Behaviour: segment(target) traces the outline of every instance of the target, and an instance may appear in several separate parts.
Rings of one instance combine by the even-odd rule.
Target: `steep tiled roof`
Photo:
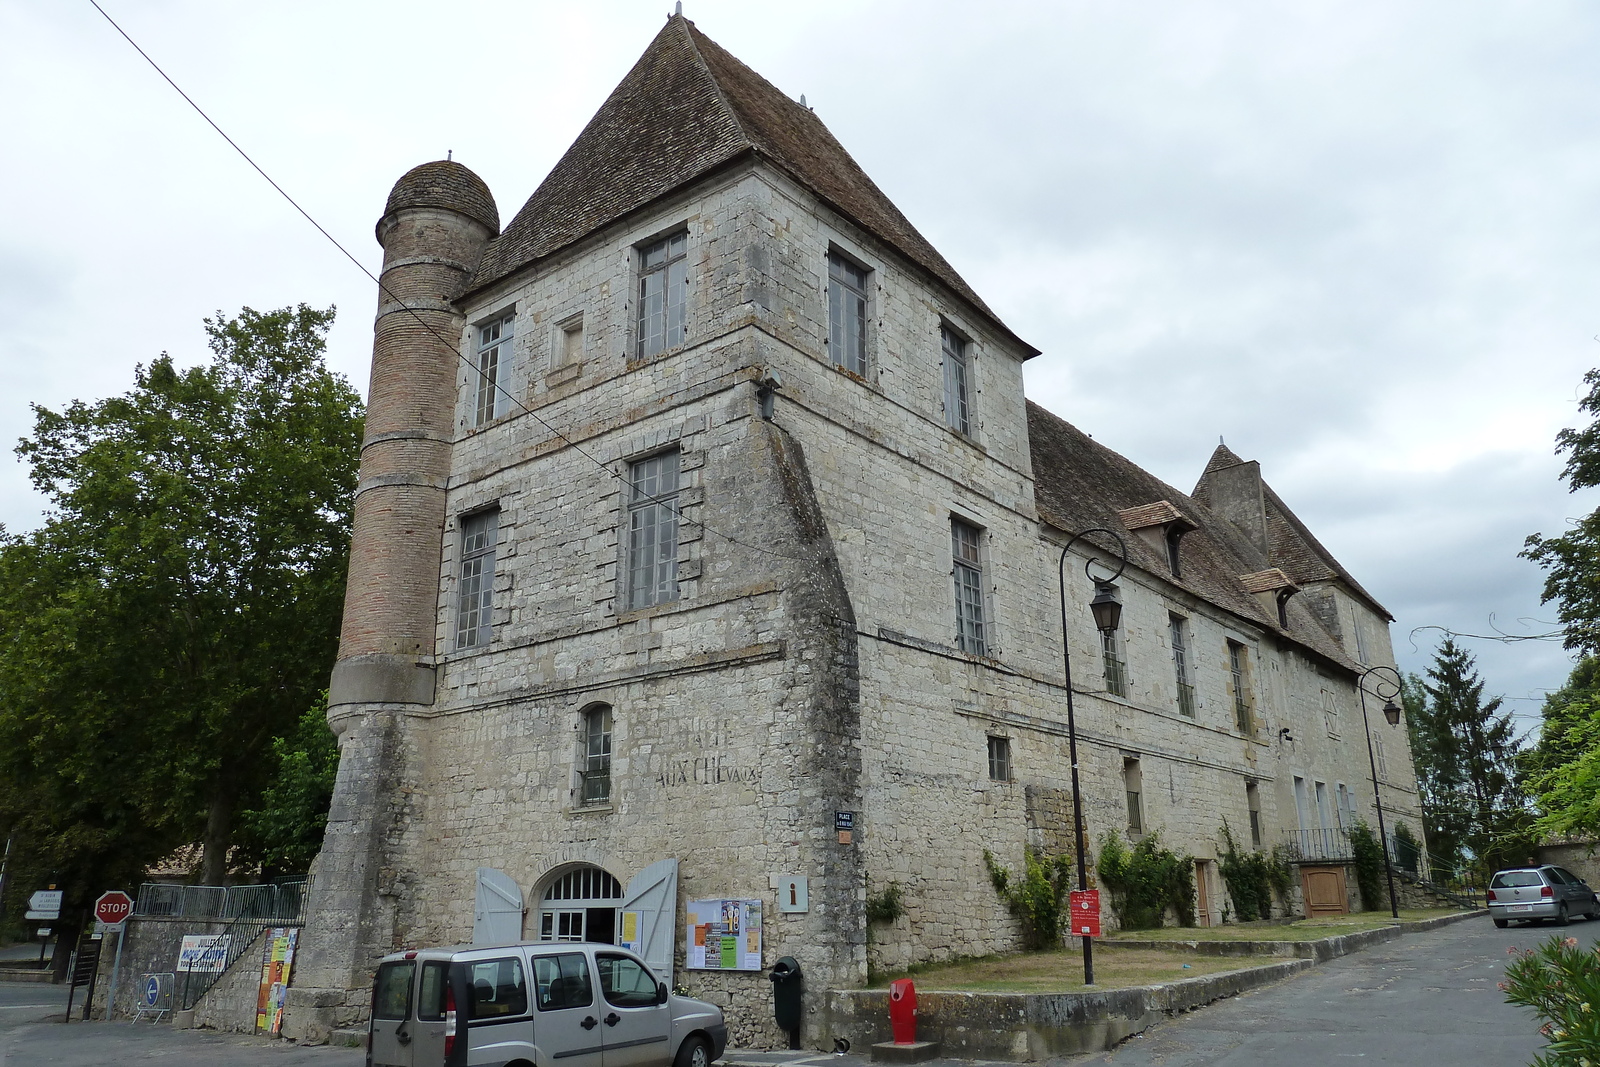
[[[401,177],[392,189],[385,207],[385,217],[398,210],[410,207],[433,207],[458,211],[482,223],[493,233],[498,233],[500,224],[497,206],[487,186],[479,176],[461,164],[448,160],[427,162],[414,168]]]
[[[1035,403],[1027,403],[1030,448],[1035,480],[1035,503],[1042,520],[1060,530],[1074,533],[1098,527],[1122,532],[1128,529],[1119,514],[1153,501],[1167,501],[1198,526],[1181,540],[1182,577],[1170,579],[1166,561],[1142,537],[1124,536],[1130,563],[1270,632],[1276,632],[1316,654],[1321,659],[1353,671],[1359,669],[1336,638],[1330,635],[1297,596],[1287,604],[1289,627],[1285,632],[1240,578],[1270,569],[1270,564],[1234,525],[1215,516],[1206,506],[1166,484]]]
[[[1340,581],[1381,616],[1392,621],[1392,615],[1369,593],[1352,576],[1315,537],[1264,480],[1262,486],[1266,517],[1266,530],[1271,564],[1283,570],[1298,584],[1332,580]],[[1194,490],[1194,498],[1209,506],[1211,502],[1211,474],[1224,468],[1240,465],[1247,462],[1220,443],[1210,459]]]
[[[1031,354],[1037,351],[1019,340],[867,176],[812,111],[794,101],[700,32],[689,19],[673,15],[500,237],[490,244],[471,287],[477,289],[561,248],[748,153],[767,159],[824,201],[940,281]]]

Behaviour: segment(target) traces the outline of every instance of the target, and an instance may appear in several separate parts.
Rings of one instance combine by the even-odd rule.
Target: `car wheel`
[[[1556,925],[1565,926],[1569,924],[1570,920],[1567,904],[1564,902],[1558,907],[1558,911],[1553,921]]]
[[[677,1054],[674,1067],[710,1067],[711,1057],[709,1043],[701,1036],[691,1036],[684,1041]]]
[[[1509,920],[1497,918],[1492,921],[1496,928],[1503,929],[1507,928]]]

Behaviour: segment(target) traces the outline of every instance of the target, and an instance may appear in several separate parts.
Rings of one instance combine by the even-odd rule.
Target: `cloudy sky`
[[[861,164],[1018,334],[1045,351],[1029,365],[1028,393],[1179,488],[1190,488],[1219,436],[1248,459],[1397,618],[1394,642],[1404,668],[1427,662],[1437,625],[1475,633],[1543,630],[1539,572],[1516,555],[1528,532],[1555,532],[1600,500],[1565,493],[1551,440],[1575,419],[1582,373],[1599,363],[1600,7],[1580,2],[1162,0],[1042,3],[687,1],[687,16],[790,95],[803,95]],[[374,288],[234,154],[84,0],[0,0],[0,197],[0,440],[30,431],[30,402],[53,406],[125,391],[135,364],[168,350],[182,363],[205,358],[201,319],[219,309],[338,304],[330,362],[365,389]],[[101,0],[103,6],[256,160],[371,269],[381,261],[371,230],[396,177],[448,150],[486,179],[509,219],[658,30],[671,0],[574,3]],[[1489,687],[1528,715],[1570,667],[1558,644],[1473,644]],[[15,532],[38,524],[42,506],[18,463],[0,463],[0,521]]]

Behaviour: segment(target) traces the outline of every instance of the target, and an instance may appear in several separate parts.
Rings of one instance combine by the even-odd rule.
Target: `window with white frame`
[[[585,710],[580,728],[579,758],[580,794],[580,806],[602,805],[609,802],[611,794],[612,708],[604,704]]]
[[[688,286],[687,231],[660,239],[639,249],[639,276],[636,345],[637,357],[646,359],[685,341]]]
[[[1010,781],[1012,777],[1010,738],[990,735],[988,739],[988,756],[989,778],[995,781]]]
[[[1190,719],[1196,717],[1196,704],[1194,687],[1192,683],[1189,659],[1188,622],[1182,615],[1169,614],[1169,639],[1171,646],[1174,666],[1179,712]]]
[[[456,648],[466,648],[487,644],[491,637],[491,617],[496,545],[499,514],[497,510],[488,510],[464,517],[461,521],[460,554],[458,578]]]
[[[1340,828],[1347,831],[1353,828],[1356,821],[1354,795],[1345,783],[1338,783],[1336,789],[1336,798],[1338,819]]]
[[[636,609],[678,599],[677,554],[678,550],[679,484],[680,453],[675,450],[629,464],[628,472],[626,571],[628,609]]]
[[[828,254],[829,279],[828,288],[829,322],[828,344],[832,361],[835,365],[859,375],[865,375],[867,367],[868,280],[871,273],[834,251]]]
[[[477,332],[474,384],[474,426],[481,426],[505,414],[509,403],[509,395],[503,387],[503,378],[509,367],[515,314],[508,313],[493,321],[479,326]]]
[[[949,427],[966,436],[971,436],[971,420],[970,343],[947,325],[941,327],[941,343],[943,360],[944,402],[945,421]]]
[[[962,651],[978,655],[987,655],[982,563],[980,551],[981,529],[953,517],[951,525],[954,588],[956,604],[957,644]]]

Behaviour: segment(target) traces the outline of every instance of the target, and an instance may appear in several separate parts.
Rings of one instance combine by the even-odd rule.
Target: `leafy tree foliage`
[[[1600,659],[1590,656],[1578,662],[1564,687],[1548,695],[1542,710],[1543,720],[1538,742],[1520,755],[1520,769],[1540,814],[1534,829],[1543,836],[1600,835]]]
[[[303,712],[292,733],[273,740],[271,758],[274,768],[273,778],[264,789],[256,806],[241,813],[241,832],[233,864],[259,868],[262,878],[306,872],[320,849],[337,773],[339,754],[336,739],[326,720],[326,692],[321,700]]]
[[[1526,851],[1530,819],[1515,771],[1518,745],[1510,712],[1501,712],[1502,698],[1485,699],[1473,656],[1447,637],[1437,650],[1422,687],[1427,699],[1419,699],[1413,684],[1405,693],[1416,767],[1427,821],[1429,842],[1437,862],[1458,863],[1466,853],[1491,867],[1521,861]]]
[[[1566,646],[1590,656],[1600,654],[1600,508],[1578,521],[1563,536],[1548,538],[1535,534],[1527,537],[1522,555],[1541,565],[1548,572],[1541,602],[1556,602]],[[1600,420],[1591,420],[1587,427],[1562,429],[1557,436],[1556,453],[1568,457],[1562,476],[1572,491],[1600,486]],[[1591,416],[1600,415],[1600,368],[1589,371],[1583,379],[1590,391],[1579,404],[1580,411]]]
[[[205,320],[212,360],[201,366],[180,369],[166,353],[136,372],[131,392],[94,403],[75,402],[60,412],[35,406],[35,432],[16,449],[52,508],[40,530],[0,541],[0,829],[17,831],[20,878],[62,882],[70,907],[83,905],[104,887],[135,883],[141,870],[180,844],[202,840],[206,882],[223,880],[237,812],[260,793],[273,772],[272,748],[317,701],[336,652],[362,421],[359,394],[323,365],[325,337],[335,312],[300,307]]]

